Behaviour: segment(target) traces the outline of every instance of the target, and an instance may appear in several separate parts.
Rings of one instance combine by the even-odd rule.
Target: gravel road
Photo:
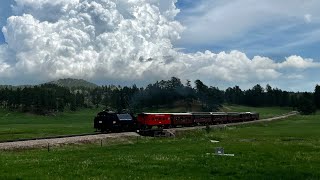
[[[0,150],[25,149],[32,148],[34,148],[47,147],[48,145],[53,146],[63,145],[70,144],[77,144],[95,142],[102,140],[120,138],[135,137],[140,136],[140,135],[134,132],[127,132],[125,133],[118,133],[106,134],[92,135],[84,136],[70,137],[62,138],[48,139],[34,140],[24,141],[14,142],[0,143]]]

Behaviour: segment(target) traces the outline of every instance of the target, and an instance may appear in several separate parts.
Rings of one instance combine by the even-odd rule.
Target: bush
[[[306,115],[314,114],[316,111],[316,107],[314,103],[311,99],[303,98],[302,97],[299,101],[298,110],[301,114]]]

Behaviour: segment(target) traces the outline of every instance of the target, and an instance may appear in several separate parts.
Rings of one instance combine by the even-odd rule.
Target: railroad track
[[[49,150],[49,147],[62,145],[73,144],[79,144],[90,143],[99,142],[103,143],[107,143],[110,139],[120,139],[132,137],[136,137],[140,136],[140,135],[134,132],[126,132],[122,133],[112,133],[108,134],[98,133],[92,133],[84,134],[70,135],[62,136],[48,137],[28,139],[22,139],[9,141],[1,143],[0,144],[0,151],[3,150],[23,149],[38,148],[42,148],[47,147]]]

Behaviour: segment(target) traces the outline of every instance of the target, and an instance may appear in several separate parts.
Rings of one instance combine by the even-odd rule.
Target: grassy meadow
[[[102,109],[87,109],[75,112],[70,112],[59,113],[54,116],[42,116],[38,115],[21,113],[17,112],[13,112],[0,109],[0,141],[9,140],[28,138],[33,138],[51,136],[73,134],[86,133],[90,133],[94,132],[93,125],[93,120],[95,116]],[[255,108],[243,106],[226,106],[221,110],[226,111],[252,111],[259,112],[261,118],[271,117],[285,113],[289,112],[292,110],[289,108],[271,107],[259,108]],[[183,106],[177,106],[169,109],[167,108],[152,109],[150,112],[184,112],[185,110]],[[196,106],[192,108],[196,111],[201,107]]]
[[[87,109],[85,110],[74,112],[69,112],[59,113],[54,116],[44,116],[14,112],[3,110],[0,109],[0,141],[7,140],[26,138],[30,138],[50,136],[57,135],[76,134],[83,133],[90,133],[94,131],[93,126],[93,119],[99,110],[96,109],[92,110]]]
[[[213,129],[209,132],[200,130],[185,132],[174,138],[155,138],[125,139],[120,142],[105,142],[101,148],[99,143],[93,144],[56,147],[49,152],[45,149],[6,151],[0,151],[0,179],[320,179],[320,114],[312,116],[295,116],[281,121],[231,127],[224,129]],[[219,156],[213,155],[215,147],[225,147],[225,153],[235,154],[235,157]],[[211,143],[210,140],[219,140],[219,143]]]

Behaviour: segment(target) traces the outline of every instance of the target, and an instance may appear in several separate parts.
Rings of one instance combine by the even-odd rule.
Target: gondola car
[[[118,114],[113,112],[103,111],[98,113],[94,120],[94,128],[98,131],[105,132],[109,132],[132,131],[136,129],[136,122],[134,118],[131,114]]]

